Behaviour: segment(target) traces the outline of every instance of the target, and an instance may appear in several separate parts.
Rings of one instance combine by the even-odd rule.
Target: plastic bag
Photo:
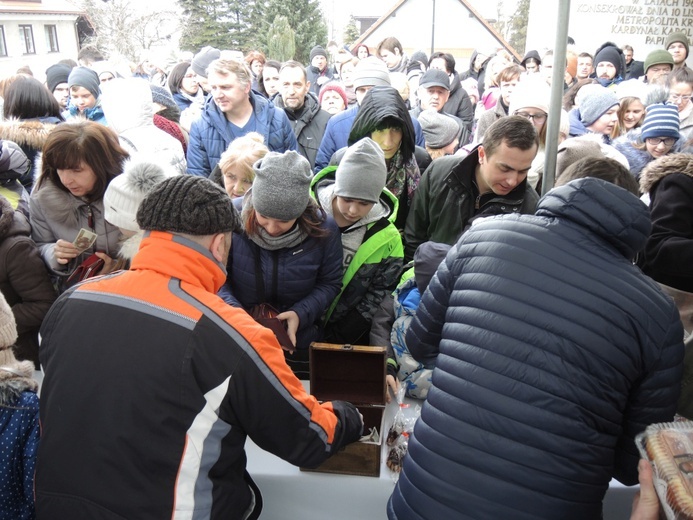
[[[393,419],[393,423],[388,431],[386,442],[389,447],[386,464],[393,473],[392,477],[396,482],[402,467],[402,463],[408,449],[408,443],[410,435],[413,430],[416,421],[420,415],[421,405],[414,406],[404,401],[406,390],[406,385],[401,385],[397,394],[398,409]]]

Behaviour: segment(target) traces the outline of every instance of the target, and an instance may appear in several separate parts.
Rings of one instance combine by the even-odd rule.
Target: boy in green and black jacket
[[[395,288],[401,274],[403,262],[403,248],[400,235],[394,224],[398,207],[397,198],[385,188],[387,172],[384,155],[380,147],[371,138],[364,138],[348,148],[338,166],[329,166],[320,171],[311,182],[311,193],[323,210],[334,218],[341,231],[344,274],[341,291],[327,311],[325,318],[325,341],[335,343],[368,344],[370,329],[373,316],[384,297]]]

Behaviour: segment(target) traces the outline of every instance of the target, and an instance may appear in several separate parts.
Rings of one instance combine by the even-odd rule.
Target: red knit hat
[[[345,90],[341,83],[332,81],[324,84],[321,88],[319,94],[319,104],[322,105],[323,97],[325,92],[329,91],[333,91],[339,94],[343,100],[345,108],[348,106],[348,102]]]

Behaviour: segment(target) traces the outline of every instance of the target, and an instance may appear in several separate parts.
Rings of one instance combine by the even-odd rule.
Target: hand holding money
[[[65,240],[60,239],[56,242],[54,250],[54,255],[56,259],[59,264],[67,264],[70,260],[79,256],[80,252],[74,244]]]

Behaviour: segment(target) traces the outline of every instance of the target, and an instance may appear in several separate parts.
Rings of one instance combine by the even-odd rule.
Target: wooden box
[[[379,433],[379,442],[356,442],[348,445],[318,467],[307,471],[311,471],[379,477],[381,465],[381,448],[386,434],[383,430],[384,413],[386,401],[386,348],[382,347],[313,343],[310,347],[309,355],[310,369],[310,392],[320,401],[342,400],[350,402],[358,408],[364,419],[364,435],[367,435],[371,428],[376,427]]]

